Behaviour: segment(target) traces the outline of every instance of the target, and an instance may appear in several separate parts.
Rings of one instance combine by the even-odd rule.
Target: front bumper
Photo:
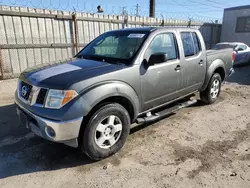
[[[63,143],[72,147],[78,147],[78,143],[77,139],[79,135],[80,129],[82,123],[83,117],[75,119],[68,121],[56,121],[47,119],[39,116],[29,111],[24,108],[16,101],[17,107],[17,112],[19,116],[21,122],[29,129],[37,135],[44,138],[45,139],[55,142]],[[52,129],[54,134],[50,134]]]

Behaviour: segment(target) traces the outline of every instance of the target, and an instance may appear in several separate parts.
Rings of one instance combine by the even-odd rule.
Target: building
[[[246,5],[248,6],[243,6],[228,8],[224,10],[223,22],[222,25],[221,42],[242,42],[248,44],[250,47],[250,5]]]

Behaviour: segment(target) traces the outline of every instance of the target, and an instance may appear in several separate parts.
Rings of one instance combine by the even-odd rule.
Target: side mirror
[[[156,64],[162,63],[167,61],[168,59],[168,55],[165,53],[154,53],[156,54],[152,54],[149,59],[148,63],[150,66]]]

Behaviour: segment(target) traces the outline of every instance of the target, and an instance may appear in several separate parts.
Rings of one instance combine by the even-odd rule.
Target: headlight
[[[58,109],[60,108],[69,102],[73,99],[78,95],[76,91],[72,90],[58,90],[50,89],[47,96],[45,104],[45,107],[48,108]]]

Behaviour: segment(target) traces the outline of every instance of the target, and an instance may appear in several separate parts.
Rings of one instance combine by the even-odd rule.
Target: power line
[[[171,1],[185,8],[190,8],[187,6],[182,4],[175,0],[173,0]]]
[[[205,12],[203,11],[198,11],[195,9],[190,8],[190,5],[186,5],[181,3],[176,0],[172,0],[172,2],[174,2],[176,4],[188,9],[191,11],[200,12]],[[207,9],[209,8],[199,7],[199,9],[202,9],[212,12],[212,11],[217,12],[221,10]]]
[[[213,0],[204,0],[212,3],[215,3],[223,6],[227,5],[226,6],[230,7],[233,6],[227,3],[230,3],[230,1],[228,0],[225,1],[227,2],[223,2],[220,0],[220,2],[217,2]],[[233,2],[231,2],[231,3],[235,2],[235,0],[233,0]],[[241,2],[242,2],[242,1],[241,0]]]
[[[226,3],[222,3],[211,0],[205,0],[205,1],[213,3],[219,4],[224,6],[225,4]],[[228,4],[228,6],[229,6],[229,5]]]
[[[224,9],[224,7],[221,7],[213,5],[200,2],[197,2],[193,0],[186,0],[190,2],[191,2],[205,6],[207,6],[217,8]]]

